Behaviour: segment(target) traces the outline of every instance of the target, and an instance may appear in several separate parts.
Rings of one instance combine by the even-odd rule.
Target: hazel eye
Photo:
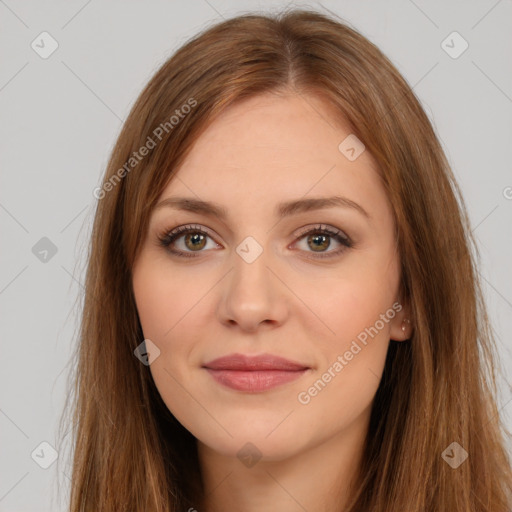
[[[311,251],[304,249],[307,252],[311,252],[315,253],[313,257],[318,258],[323,258],[336,256],[343,252],[348,248],[352,247],[352,242],[343,232],[318,225],[314,228],[302,232],[299,241],[305,238],[306,245]],[[333,238],[340,247],[338,250],[326,251],[331,247]]]
[[[158,237],[161,245],[174,254],[178,256],[193,257],[195,252],[203,252],[203,250],[207,244],[208,238],[211,238],[207,231],[203,230],[200,226],[182,226]],[[177,249],[175,246],[180,244],[178,243],[182,241],[182,247]],[[214,248],[219,246],[214,241]]]

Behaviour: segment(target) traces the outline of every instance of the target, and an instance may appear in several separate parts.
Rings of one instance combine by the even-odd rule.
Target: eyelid
[[[320,223],[316,223],[318,224],[306,226],[302,228],[296,233],[295,233],[294,237],[297,238],[301,237],[312,232],[327,232],[333,235],[339,236],[346,240],[347,242],[351,242],[350,237],[343,231],[339,229],[329,225]]]

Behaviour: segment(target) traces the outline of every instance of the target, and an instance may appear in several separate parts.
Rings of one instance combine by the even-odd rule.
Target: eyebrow
[[[356,210],[368,219],[371,219],[370,214],[359,204],[345,197],[339,196],[332,196],[330,197],[312,198],[293,200],[281,203],[277,205],[275,215],[281,218],[305,212],[336,207],[350,208]],[[169,197],[161,201],[156,205],[155,210],[167,207],[215,217],[224,221],[228,218],[227,210],[222,206],[216,203],[205,201],[190,197]]]

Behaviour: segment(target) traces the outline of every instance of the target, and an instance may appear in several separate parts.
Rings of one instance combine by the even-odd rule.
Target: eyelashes
[[[310,255],[306,256],[313,259],[319,259],[330,258],[338,256],[353,246],[352,240],[342,232],[343,231],[320,224],[316,226],[304,228],[297,236],[293,246],[305,238],[307,247],[313,250],[302,250]],[[221,247],[213,239],[209,232],[199,225],[184,225],[171,230],[166,230],[157,236],[159,245],[165,248],[170,254],[180,257],[187,257],[192,258],[200,256],[206,246],[208,239],[211,239],[215,248]],[[191,242],[199,250],[188,250],[176,249],[175,245],[182,239],[184,243]],[[336,250],[322,251],[322,244],[327,246],[327,250],[332,244],[331,239],[340,244],[341,247]],[[321,250],[314,250],[315,247]]]

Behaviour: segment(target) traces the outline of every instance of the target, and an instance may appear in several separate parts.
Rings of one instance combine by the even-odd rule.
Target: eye
[[[299,235],[299,241],[304,239],[306,249],[305,252],[314,253],[313,258],[328,258],[338,256],[348,248],[352,248],[353,244],[349,237],[345,235],[342,231],[336,229],[332,229],[326,226],[318,225],[313,228],[305,228]],[[329,251],[323,249],[331,248],[332,240],[336,240],[334,241],[341,246],[338,249]],[[308,255],[307,257],[312,257]]]
[[[186,226],[181,226],[169,232],[165,232],[158,236],[161,245],[173,254],[177,256],[190,257],[195,257],[194,252],[200,252],[207,246],[207,238],[211,238],[207,231],[204,230],[201,226],[195,225],[188,225]],[[174,245],[181,240],[183,248],[177,250]],[[218,244],[213,244],[218,247]]]

